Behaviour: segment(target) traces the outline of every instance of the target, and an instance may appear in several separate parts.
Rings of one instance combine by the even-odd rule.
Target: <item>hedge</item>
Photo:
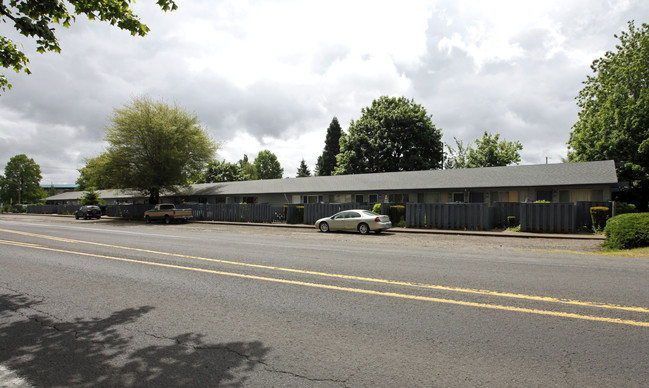
[[[604,246],[611,249],[628,249],[649,246],[649,213],[628,213],[613,217],[608,220],[604,231],[606,238]]]

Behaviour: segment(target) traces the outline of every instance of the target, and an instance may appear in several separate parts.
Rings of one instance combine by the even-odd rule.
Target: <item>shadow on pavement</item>
[[[4,365],[35,386],[73,386],[77,387],[118,386],[226,386],[236,387],[245,384],[247,373],[263,362],[269,350],[259,341],[210,344],[203,341],[204,335],[190,333],[171,338],[163,338],[137,333],[145,338],[148,345],[138,347],[126,330],[121,330],[120,326],[134,322],[154,308],[147,306],[116,311],[108,317],[61,322],[37,311],[39,302],[25,296],[0,294],[0,364]]]

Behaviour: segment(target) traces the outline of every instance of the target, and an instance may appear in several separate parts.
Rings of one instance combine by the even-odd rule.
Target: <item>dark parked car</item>
[[[84,205],[79,208],[75,213],[75,218],[78,219],[82,218],[87,219],[95,218],[99,219],[101,218],[102,212],[99,206],[89,205]]]

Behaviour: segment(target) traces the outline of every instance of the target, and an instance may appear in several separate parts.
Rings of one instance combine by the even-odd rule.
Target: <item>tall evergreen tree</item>
[[[307,177],[311,176],[311,173],[306,164],[304,159],[302,159],[301,163],[297,171],[297,176],[295,177]]]
[[[315,169],[315,175],[324,176],[328,176],[332,175],[337,165],[337,161],[336,157],[340,152],[340,139],[342,131],[337,118],[334,116],[328,128],[326,137],[324,150],[322,155],[318,157],[317,163]]]

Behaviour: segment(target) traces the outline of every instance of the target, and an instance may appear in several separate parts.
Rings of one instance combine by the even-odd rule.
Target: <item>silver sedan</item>
[[[333,216],[317,220],[315,224],[316,228],[323,232],[342,230],[351,231],[357,231],[363,234],[367,234],[371,231],[375,231],[377,234],[393,226],[388,215],[380,215],[367,210],[347,210],[334,214]]]

